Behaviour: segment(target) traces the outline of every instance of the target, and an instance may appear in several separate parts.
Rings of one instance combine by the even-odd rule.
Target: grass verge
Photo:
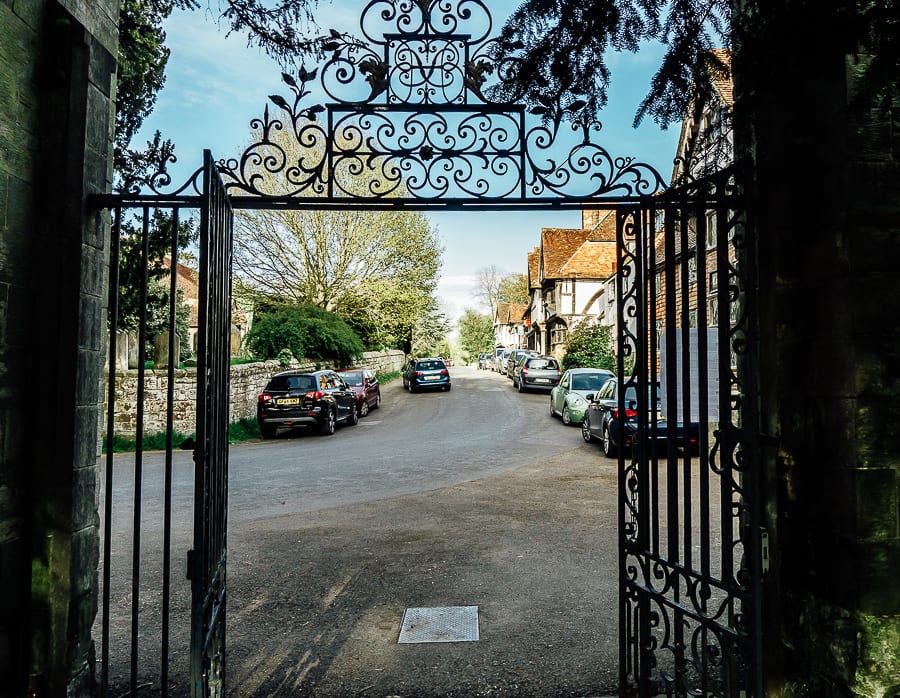
[[[230,423],[228,433],[229,443],[233,444],[261,437],[256,419],[246,418]],[[159,432],[153,434],[145,435],[142,440],[143,451],[151,451],[166,450],[167,436],[166,432]],[[113,441],[113,453],[128,452],[133,452],[137,450],[137,442],[114,434]],[[195,434],[188,435],[175,431],[172,436],[173,448],[177,449],[193,443]],[[107,451],[107,438],[103,437],[102,451],[105,455]]]

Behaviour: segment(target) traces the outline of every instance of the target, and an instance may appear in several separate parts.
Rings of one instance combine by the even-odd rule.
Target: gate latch
[[[188,580],[192,580],[194,565],[194,549],[187,550],[187,574],[186,576]]]
[[[770,557],[769,534],[764,528],[761,532],[761,571],[763,575],[769,572],[770,564]]]

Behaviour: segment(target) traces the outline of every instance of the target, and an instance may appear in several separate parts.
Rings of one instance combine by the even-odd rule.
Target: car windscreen
[[[443,362],[437,361],[422,361],[417,363],[416,368],[418,370],[439,370],[445,368]]]
[[[342,373],[340,374],[343,379],[348,385],[353,386],[363,386],[363,376],[362,372],[349,372],[347,373]]]
[[[315,376],[303,375],[297,376],[278,376],[271,379],[266,389],[270,391],[304,390],[307,391],[315,390],[317,387]]]
[[[599,390],[609,377],[608,374],[572,374],[572,390],[594,391]]]

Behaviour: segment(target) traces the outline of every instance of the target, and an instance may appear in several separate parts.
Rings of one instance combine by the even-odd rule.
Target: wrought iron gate
[[[209,151],[205,151],[200,233],[200,277],[196,447],[194,451],[195,467],[195,485],[194,548],[189,552],[188,567],[192,587],[191,660],[192,696],[224,696],[225,652],[226,565],[227,552],[226,537],[228,490],[228,437],[230,394],[231,268],[233,212],[222,182]]]
[[[204,152],[204,166],[177,194],[126,194],[95,197],[94,205],[111,210],[113,218],[109,274],[109,352],[102,538],[103,550],[100,631],[100,692],[103,697],[127,689],[130,696],[158,681],[161,695],[169,695],[170,664],[190,657],[191,696],[222,696],[225,648],[225,589],[231,307],[232,208],[210,152]],[[197,241],[199,302],[198,315],[196,400],[180,405],[180,411],[194,408],[193,496],[188,497],[173,483],[183,461],[178,451],[189,446],[175,442],[176,373],[180,342],[178,331],[179,277],[187,270],[179,260],[191,241],[185,211],[198,210],[201,216]],[[193,548],[188,551],[187,576],[191,581],[190,641],[183,632],[172,633],[172,598],[182,592],[172,571],[172,551],[187,542],[174,540],[193,523]],[[168,339],[154,350],[163,357],[165,371],[156,368],[157,381],[165,373],[165,423],[148,425],[144,412],[151,335],[160,332]],[[165,433],[162,485],[145,475],[144,437],[152,429]],[[131,603],[127,631],[112,632],[113,618],[125,616],[124,610],[114,614],[113,604]],[[120,361],[136,368],[135,388],[122,387],[117,379]],[[166,317],[150,317],[150,294],[165,292]],[[113,453],[123,433],[135,442],[134,456]],[[156,539],[158,528],[147,520],[160,501],[161,541]],[[144,612],[148,597],[159,602],[159,616]],[[121,551],[130,549],[130,579],[121,560]],[[161,566],[160,578],[151,578],[152,562]],[[131,489],[130,501],[113,493]],[[113,559],[114,541],[120,554],[119,567]],[[128,342],[137,347],[129,358]],[[127,414],[129,403],[136,412]]]
[[[203,166],[174,194],[160,191],[172,181],[164,170],[144,182],[151,194],[98,197],[98,204],[117,211],[112,271],[117,274],[119,224],[125,207],[143,210],[145,239],[150,208],[170,206],[177,232],[177,210],[189,206],[201,209],[201,300],[195,459],[193,548],[189,561],[192,601],[190,644],[192,695],[204,696],[224,693],[225,657],[228,377],[232,208],[261,209],[553,210],[599,208],[615,210],[617,225],[618,372],[623,386],[637,391],[633,406],[620,390],[620,411],[634,409],[639,427],[633,452],[619,456],[620,520],[620,687],[624,693],[641,695],[761,696],[759,603],[763,553],[758,511],[753,316],[754,247],[746,233],[744,212],[731,170],[670,190],[657,170],[630,157],[615,157],[591,139],[600,129],[581,101],[567,95],[530,112],[521,103],[491,99],[511,65],[493,64],[492,20],[482,0],[394,3],[372,0],[361,13],[362,39],[336,33],[326,45],[329,56],[321,68],[283,76],[291,95],[269,97],[276,109],[251,122],[257,137],[238,157],[214,163],[207,151]],[[108,686],[110,526],[115,369],[111,364],[104,561],[103,688]],[[135,461],[134,561],[132,575],[131,692],[136,691],[140,582],[140,450]],[[172,420],[168,425],[161,674],[163,694],[167,691]],[[696,439],[681,452],[658,453],[653,447],[659,436],[675,437],[679,420],[695,427]],[[315,90],[333,100],[325,105],[306,103]],[[367,176],[365,187],[353,187],[354,176]],[[114,322],[109,355],[117,355]],[[115,318],[115,289],[109,301]]]
[[[743,206],[735,188],[735,172],[727,171],[666,192],[642,205],[617,210],[618,250],[617,301],[619,323],[618,370],[625,386],[633,388],[637,404],[626,404],[626,390],[619,391],[619,410],[635,410],[639,428],[631,454],[619,453],[620,525],[620,688],[626,695],[762,696],[760,656],[760,588],[763,533],[760,528],[756,460],[755,367],[753,313],[754,248],[747,236]],[[686,437],[681,451],[656,449],[656,442],[675,441],[680,427]]]

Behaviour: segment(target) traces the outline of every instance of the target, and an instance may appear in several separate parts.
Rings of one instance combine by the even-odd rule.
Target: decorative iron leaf
[[[284,98],[279,95],[270,95],[269,97],[272,102],[286,111],[290,111],[290,107]]]
[[[587,102],[583,100],[575,100],[570,104],[566,107],[566,111],[575,112],[580,110],[586,106]]]
[[[332,41],[322,44],[322,51],[335,51],[340,46],[339,42]]]
[[[543,115],[548,113],[550,111],[546,107],[536,106],[529,109],[529,113],[536,115]]]
[[[332,28],[328,30],[332,38],[339,39],[341,38],[341,33],[336,30]]]
[[[282,78],[285,83],[293,87],[297,87],[296,82],[292,76],[287,73],[283,72],[282,74]]]
[[[540,94],[536,95],[537,100],[547,107],[553,107],[553,102],[551,97],[542,93],[538,93]]]

